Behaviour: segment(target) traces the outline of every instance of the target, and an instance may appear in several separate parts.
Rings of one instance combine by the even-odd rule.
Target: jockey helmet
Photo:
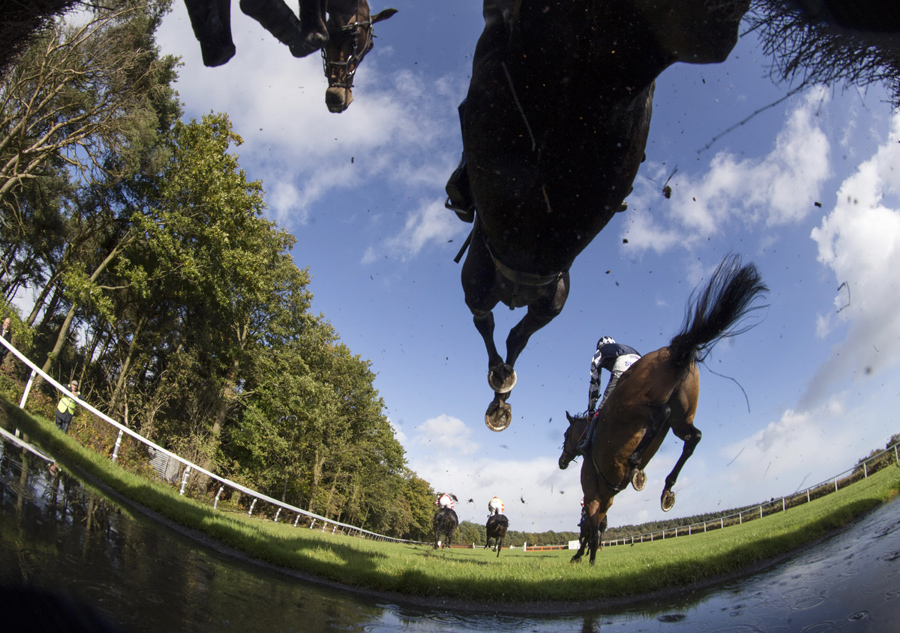
[[[614,344],[615,342],[613,338],[607,336],[603,336],[598,342],[597,347],[598,351],[603,345],[610,344]]]

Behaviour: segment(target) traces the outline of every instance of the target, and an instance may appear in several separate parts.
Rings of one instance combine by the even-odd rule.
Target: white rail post
[[[281,512],[282,508],[279,507],[276,513],[276,515],[273,522],[277,522]]]
[[[301,516],[301,515],[302,514],[298,513],[294,523],[292,527],[296,527],[298,523]]]
[[[121,429],[119,432],[114,447],[113,453],[111,458],[114,463],[117,463],[117,458],[119,450],[124,433]]]
[[[31,389],[34,381],[34,379],[37,374],[36,370],[32,370],[31,372],[21,399],[19,407],[20,409],[24,409],[24,407]]]
[[[214,502],[214,509],[216,509],[219,500],[221,495],[224,490],[224,486],[220,486],[220,487],[216,495]]]
[[[835,477],[834,480],[835,491],[838,491],[838,488],[837,477]]]
[[[866,462],[863,463],[864,467],[864,478],[866,478],[868,477],[867,470],[867,466]]]
[[[783,512],[786,512],[786,506],[785,499],[786,498],[782,497],[782,508]]]
[[[314,523],[315,525],[316,520],[317,519],[313,518],[310,524],[309,529],[313,529]]]
[[[254,508],[258,500],[258,498],[254,498],[252,503],[248,512],[248,516],[251,516]]]
[[[183,475],[182,482],[180,489],[180,495],[183,496],[191,469],[190,465],[186,467]]]
[[[763,518],[763,509],[762,504],[759,508],[760,512],[760,518]]]

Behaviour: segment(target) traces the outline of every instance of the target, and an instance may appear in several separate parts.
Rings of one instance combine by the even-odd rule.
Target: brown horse
[[[721,262],[705,289],[690,303],[681,332],[672,338],[668,346],[645,355],[622,374],[612,394],[599,412],[590,455],[582,464],[581,479],[590,526],[590,563],[594,564],[601,526],[605,521],[615,495],[624,490],[630,480],[636,490],[641,490],[646,480],[643,470],[658,449],[670,428],[684,443],[682,454],[666,479],[660,505],[665,512],[673,508],[675,497],[672,489],[681,470],[700,440],[702,434],[693,424],[699,393],[699,373],[697,367],[718,340],[745,332],[749,328],[735,329],[737,324],[753,309],[753,301],[767,290],[754,265],[740,266],[739,258],[732,256]],[[566,432],[559,467],[564,470],[576,455],[576,447],[588,424],[587,418],[573,418],[567,414],[570,424]]]
[[[339,113],[345,111],[352,100],[353,77],[362,59],[373,46],[374,23],[387,19],[396,13],[397,9],[386,9],[372,16],[367,0],[300,0],[300,18],[281,0],[241,0],[240,5],[242,11],[256,20],[282,43],[286,44],[294,57],[304,57],[320,49],[329,86],[326,92],[326,104],[331,112]],[[232,38],[230,22],[230,0],[184,0],[195,35],[200,43],[205,66],[218,66],[227,63],[236,52]]]
[[[508,529],[509,523],[508,518],[498,510],[495,510],[493,514],[488,518],[486,525],[486,541],[485,548],[489,547],[492,540],[494,541],[494,548],[498,557],[503,545],[503,542]]]
[[[466,303],[488,352],[488,381],[495,394],[484,416],[488,427],[498,432],[508,427],[512,415],[507,400],[516,381],[514,365],[530,336],[555,318],[563,309],[569,290],[569,268],[580,253],[624,205],[643,157],[648,135],[655,78],[674,62],[713,63],[724,61],[736,43],[739,23],[750,0],[484,0],[485,26],[474,53],[472,75],[461,121],[470,192],[477,213],[461,275]],[[505,360],[495,348],[493,310],[500,301],[511,308],[527,307],[526,314],[507,336]]]

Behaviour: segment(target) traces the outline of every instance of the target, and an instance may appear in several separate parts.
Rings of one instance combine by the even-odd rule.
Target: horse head
[[[589,422],[589,418],[584,416],[579,416],[573,417],[566,411],[566,416],[569,422],[569,426],[565,432],[562,452],[559,458],[558,463],[560,469],[565,470],[574,458],[578,456],[577,447],[585,432]]]
[[[326,23],[329,37],[328,41],[321,49],[324,70],[329,86],[326,92],[326,105],[331,113],[340,113],[345,111],[353,100],[352,91],[354,75],[363,58],[374,46],[374,24],[391,17],[398,11],[392,8],[383,10],[371,17],[367,0],[357,0],[344,10],[330,5],[339,4],[332,2],[329,6],[328,19]]]

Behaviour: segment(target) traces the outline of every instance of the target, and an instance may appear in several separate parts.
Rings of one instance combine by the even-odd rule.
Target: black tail
[[[686,368],[693,362],[702,362],[709,351],[720,339],[738,335],[750,329],[753,325],[737,329],[733,327],[750,312],[760,307],[751,305],[759,295],[768,291],[753,263],[742,267],[739,255],[730,255],[721,262],[704,290],[698,295],[692,294],[681,331],[669,342],[670,358],[677,368]]]

